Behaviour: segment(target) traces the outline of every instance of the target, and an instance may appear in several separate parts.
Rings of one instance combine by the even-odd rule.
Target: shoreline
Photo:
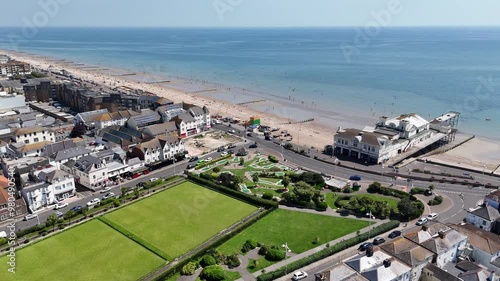
[[[165,75],[152,71],[135,72],[131,70],[96,64],[86,64],[82,62],[76,62],[58,57],[7,50],[0,50],[1,52],[19,60],[32,64],[32,66],[46,70],[50,67],[64,69],[82,80],[91,81],[113,87],[122,86],[139,89],[167,98],[175,102],[183,102],[192,103],[202,106],[206,105],[210,110],[212,115],[220,115],[247,120],[252,116],[259,115],[263,124],[289,131],[293,138],[292,142],[296,144],[305,145],[318,149],[323,149],[325,145],[331,145],[333,141],[333,136],[338,127],[352,127],[361,129],[367,126],[373,126],[377,121],[377,117],[368,113],[363,116],[350,114],[346,110],[341,111],[336,108],[329,110],[316,106],[313,101],[310,106],[303,101],[272,94],[236,87],[232,87],[199,79]],[[313,122],[294,124],[293,122],[305,120],[315,118]],[[499,141],[494,138],[475,135],[479,138],[487,140]]]

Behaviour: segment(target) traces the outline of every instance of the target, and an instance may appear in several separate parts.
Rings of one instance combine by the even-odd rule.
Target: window
[[[483,225],[486,225],[486,221],[484,219],[482,222]]]
[[[96,179],[96,175],[93,175],[93,179]]]
[[[24,143],[29,144],[29,140],[24,140]]]
[[[34,138],[34,142],[39,142],[39,139],[38,138]]]

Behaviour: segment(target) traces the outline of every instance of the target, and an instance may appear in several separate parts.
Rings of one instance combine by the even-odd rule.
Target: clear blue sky
[[[475,26],[479,25],[494,26],[500,25],[500,0],[336,0],[139,0],[12,0],[1,3],[2,16],[0,18],[0,26],[23,26],[26,21],[33,22],[37,15],[43,24],[43,13],[47,14],[39,3],[59,3],[59,11],[48,16],[47,26],[108,26],[201,27],[276,27],[299,26],[363,26],[373,20],[373,12],[387,10],[388,3],[393,2],[400,3],[399,12],[392,14],[389,26]]]

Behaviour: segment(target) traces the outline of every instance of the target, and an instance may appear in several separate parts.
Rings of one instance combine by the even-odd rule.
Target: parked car
[[[149,180],[150,182],[154,182],[159,180],[159,178],[154,177]]]
[[[249,137],[253,137],[253,134],[251,133],[247,133],[248,138]]]
[[[144,172],[143,170],[143,175],[147,175],[151,172],[149,170],[145,170]]]
[[[188,165],[187,168],[188,169],[192,169],[196,167],[198,165],[194,163],[192,163]]]
[[[139,173],[136,173],[132,175],[132,178],[135,179],[141,176],[140,175]]]
[[[416,225],[420,225],[419,226],[424,224],[428,222],[428,219],[425,217],[421,217],[416,223]]]
[[[431,196],[433,193],[434,192],[430,189],[427,189],[424,193],[425,196]]]
[[[361,180],[361,176],[357,175],[352,175],[354,176],[350,176],[349,180],[355,181],[359,181]]]
[[[378,237],[374,239],[373,242],[374,245],[379,245],[385,242],[385,239],[381,237]]]
[[[235,153],[234,152],[233,150],[228,150],[227,153],[231,155]]]
[[[427,218],[428,221],[431,221],[437,218],[438,214],[436,213],[432,213],[428,215]]]
[[[207,159],[206,157],[206,161],[212,161],[212,157],[208,157]]]
[[[298,271],[298,272],[293,273],[293,275],[292,279],[295,280],[300,280],[308,277],[308,274],[306,272],[302,271]]]
[[[72,207],[71,210],[71,211],[76,212],[80,212],[78,211],[82,210],[82,206],[74,206],[76,207]]]
[[[56,211],[55,214],[57,217],[57,218],[61,218],[65,215],[61,212],[59,211]]]
[[[232,144],[230,144],[226,147],[229,149],[236,148],[236,145]]]
[[[391,232],[388,237],[392,239],[397,237],[401,235],[402,234],[401,231],[396,230],[392,232]]]
[[[218,148],[217,151],[220,152],[224,151],[225,150],[224,146],[222,146]]]
[[[366,242],[362,244],[358,247],[358,251],[365,251],[368,247],[373,246],[373,244],[369,242]]]
[[[108,193],[102,197],[102,200],[106,200],[111,198],[115,196],[115,194],[111,192],[109,193]]]
[[[87,206],[92,207],[90,206],[94,206],[100,204],[100,199],[96,198],[92,199],[91,201],[87,202]]]
[[[222,152],[221,155],[221,157],[227,156],[229,154],[226,152]]]
[[[256,142],[252,144],[248,147],[251,148],[257,148],[258,146],[258,145]]]
[[[112,188],[108,186],[106,187],[99,192],[101,193],[105,193],[110,191],[111,189]]]
[[[232,129],[227,131],[230,133],[235,134],[236,133],[235,130]]]
[[[68,206],[68,203],[64,202],[59,202],[55,205],[54,209],[56,210],[61,209]]]
[[[36,218],[39,216],[36,214],[29,214],[24,217],[24,221],[28,221]]]
[[[192,162],[200,160],[199,159],[199,157],[195,156],[193,158],[192,156],[189,160],[189,162]]]

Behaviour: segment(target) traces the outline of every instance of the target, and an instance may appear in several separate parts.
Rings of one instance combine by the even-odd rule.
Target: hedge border
[[[196,166],[195,169],[196,170],[198,170],[210,165],[218,162],[229,158],[233,156],[234,155],[229,154],[228,155],[221,157],[218,158],[208,162],[206,162],[202,164]]]
[[[145,240],[135,235],[116,223],[111,220],[104,217],[99,217],[98,220],[99,220],[113,229],[127,237],[153,253],[167,261],[170,261],[172,258],[158,248],[154,246]]]
[[[331,247],[322,250],[309,256],[288,264],[286,269],[283,267],[277,270],[267,273],[261,275],[257,277],[257,281],[271,281],[283,276],[285,276],[285,272],[292,272],[299,269],[318,261],[340,252],[344,250],[376,236],[398,227],[401,222],[393,220],[383,224],[374,228],[370,232],[365,232],[352,238],[343,241],[338,243]]]

